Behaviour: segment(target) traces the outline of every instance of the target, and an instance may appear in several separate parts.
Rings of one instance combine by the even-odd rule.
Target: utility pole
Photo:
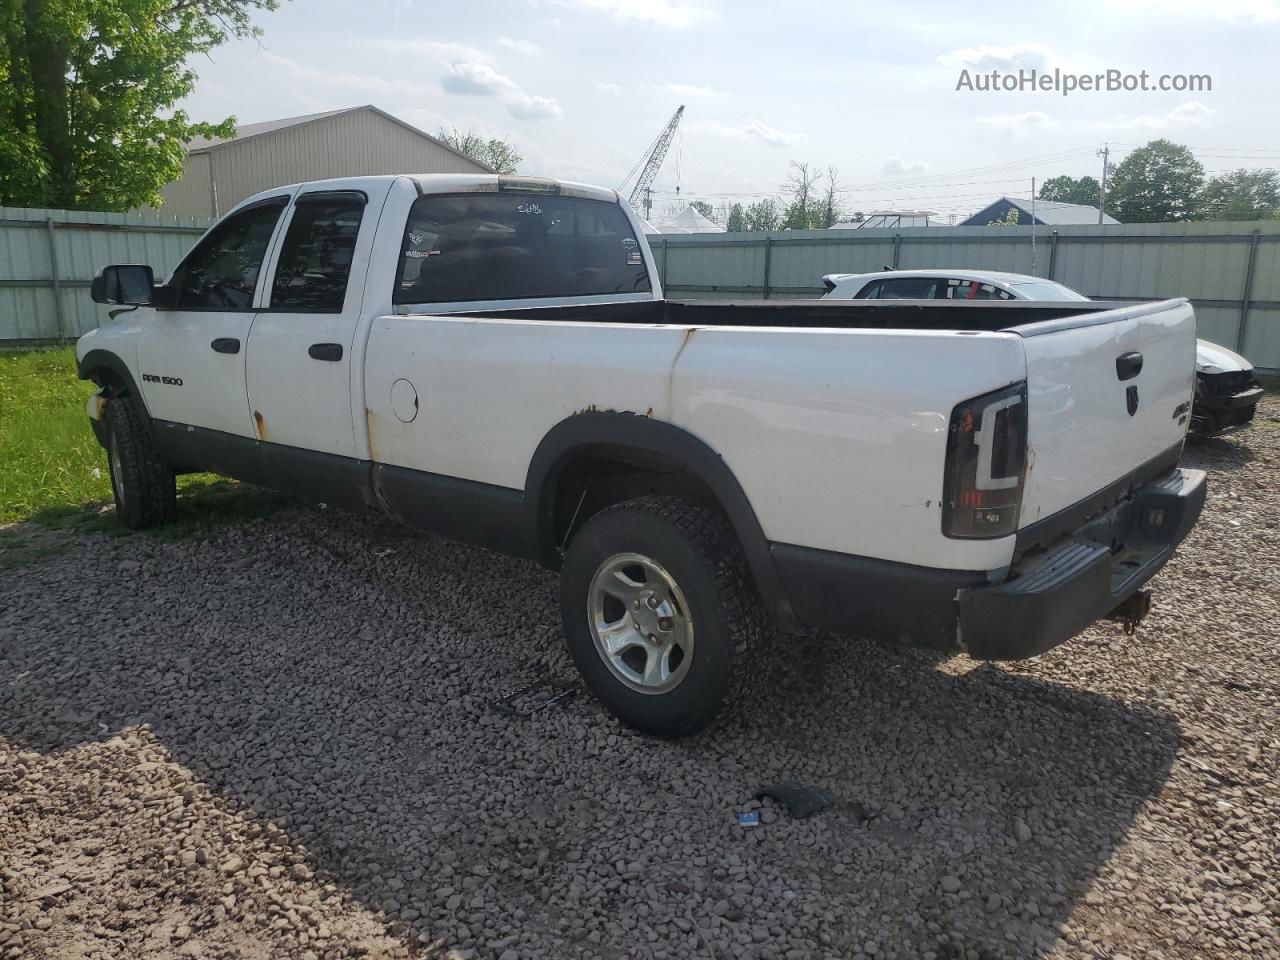
[[[650,219],[652,203],[652,189],[646,186],[644,204],[645,212],[644,216],[646,220]]]
[[[1104,216],[1108,182],[1109,164],[1109,144],[1104,143],[1104,147],[1095,154],[1101,156],[1103,161],[1101,181],[1100,184],[1100,195],[1098,224],[1102,226]]]
[[[1032,218],[1031,229],[1031,274],[1035,276],[1036,262],[1036,217],[1035,213],[1036,193],[1036,179],[1033,175],[1031,179],[1031,214]]]

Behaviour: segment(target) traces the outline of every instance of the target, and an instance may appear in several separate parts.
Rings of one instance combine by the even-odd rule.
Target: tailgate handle
[[[1135,350],[1121,355],[1116,360],[1116,369],[1118,378],[1121,382],[1134,378],[1141,372],[1143,365],[1143,355]]]

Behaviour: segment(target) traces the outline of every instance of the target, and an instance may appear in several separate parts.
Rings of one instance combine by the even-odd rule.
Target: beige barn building
[[[191,141],[183,177],[163,188],[163,213],[218,217],[243,199],[273,186],[334,177],[402,173],[491,173],[490,168],[372,105],[239,126],[235,138]]]

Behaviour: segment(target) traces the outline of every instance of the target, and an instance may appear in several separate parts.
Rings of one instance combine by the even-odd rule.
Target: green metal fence
[[[129,214],[0,207],[0,342],[12,345],[53,342],[74,338],[103,322],[107,313],[89,300],[88,288],[96,271],[108,263],[146,263],[154,267],[158,276],[166,275],[210,224],[208,219],[157,214]]]

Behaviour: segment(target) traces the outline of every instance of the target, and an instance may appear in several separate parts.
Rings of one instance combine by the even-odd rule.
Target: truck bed
[[[712,327],[716,326],[808,328],[994,331],[1007,330],[1048,321],[1081,317],[1121,308],[1133,308],[1135,304],[1099,301],[1060,303],[1021,301],[940,301],[918,300],[870,301],[836,300],[652,300],[618,303],[512,308],[488,311],[466,311],[467,316],[491,318],[572,322],[660,324]],[[403,312],[416,313],[411,306]]]

